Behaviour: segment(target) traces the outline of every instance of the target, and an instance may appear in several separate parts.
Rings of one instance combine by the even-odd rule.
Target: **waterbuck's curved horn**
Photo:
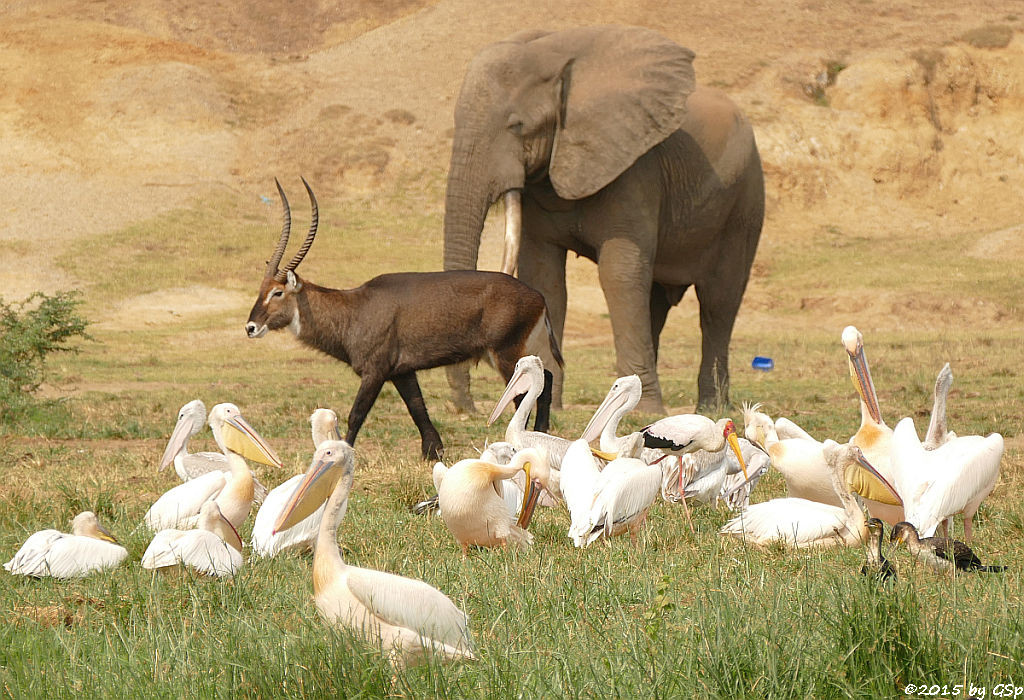
[[[305,177],[301,178],[309,196],[311,205],[311,222],[309,230],[303,243],[295,255],[285,267],[283,271],[278,272],[279,281],[284,281],[287,271],[294,271],[301,262],[305,256],[312,244],[317,232],[318,222],[318,205],[314,194]]]
[[[275,183],[281,199],[283,210],[283,226],[279,241],[270,259],[267,264],[266,272],[266,276],[275,276],[275,279],[279,273],[278,266],[285,250],[289,239],[291,221],[290,210],[288,202],[284,192],[277,178],[275,176]]]

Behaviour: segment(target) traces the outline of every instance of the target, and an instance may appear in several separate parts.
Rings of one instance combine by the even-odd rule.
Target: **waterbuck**
[[[441,272],[383,274],[356,288],[344,290],[326,288],[303,279],[294,272],[310,248],[318,228],[318,205],[313,191],[303,177],[312,208],[311,226],[300,249],[282,270],[279,266],[290,235],[290,210],[284,191],[275,179],[283,208],[284,225],[245,327],[249,338],[259,338],[269,330],[288,328],[303,343],[350,365],[362,381],[348,416],[347,441],[351,446],[385,382],[391,381],[403,399],[421,435],[422,454],[425,459],[441,459],[443,448],[441,438],[430,420],[416,376],[417,371],[486,357],[508,382],[520,357],[535,353],[546,339],[552,355],[561,367],[562,357],[550,326],[543,295],[505,273],[468,270]],[[550,381],[538,403],[537,429],[547,430],[550,394]]]

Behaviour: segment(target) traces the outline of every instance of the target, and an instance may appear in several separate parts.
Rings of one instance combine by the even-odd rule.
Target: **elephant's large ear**
[[[549,174],[555,190],[564,199],[578,199],[594,194],[621,174],[643,154],[678,129],[682,122],[687,98],[694,88],[693,52],[650,30],[633,27],[586,27],[547,35],[536,40],[537,44],[550,43],[553,51],[573,53],[561,80],[562,113],[550,161]]]

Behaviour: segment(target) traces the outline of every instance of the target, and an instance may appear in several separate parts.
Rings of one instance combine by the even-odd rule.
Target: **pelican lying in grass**
[[[304,472],[292,477],[270,491],[256,515],[251,538],[251,543],[254,555],[261,557],[272,557],[285,550],[307,551],[313,548],[325,506],[324,504],[307,518],[286,530],[273,534],[274,525],[295,488],[304,476]],[[314,449],[327,440],[341,440],[337,414],[331,409],[321,408],[314,411],[309,418]]]
[[[234,575],[243,564],[241,540],[236,529],[222,514],[215,501],[207,501],[202,505],[196,528],[187,530],[167,529],[157,533],[143,555],[141,564],[144,569],[161,569],[174,566],[183,565],[210,576],[222,577]]]
[[[940,523],[958,513],[963,513],[965,539],[969,545],[972,538],[973,518],[984,499],[991,493],[998,479],[1001,459],[1004,449],[1004,438],[996,432],[986,436],[961,436],[948,440],[934,450],[926,450],[918,437],[912,419],[908,417],[899,422],[894,432],[892,444],[892,463],[896,490],[904,495],[904,509],[907,521],[913,524],[924,537],[931,537]]]
[[[224,453],[208,452],[188,453],[188,441],[202,430],[206,423],[207,415],[204,403],[197,399],[186,404],[179,410],[177,422],[162,457],[159,470],[162,471],[173,462],[176,474],[184,482],[200,477],[212,471],[223,471],[227,477],[230,473],[230,467]],[[267,489],[254,476],[254,500],[260,504],[266,495]]]
[[[82,577],[100,570],[116,567],[127,557],[128,552],[99,522],[96,515],[90,511],[85,511],[76,516],[72,522],[72,533],[68,534],[52,529],[39,531],[30,536],[10,561],[4,564],[4,568],[12,574],[39,577],[67,578]]]
[[[309,469],[293,494],[275,526],[275,531],[282,531],[301,521],[327,501],[327,506],[319,530],[313,559],[313,587],[315,603],[321,615],[330,623],[346,627],[364,636],[372,645],[381,645],[398,667],[420,662],[431,652],[450,658],[473,658],[467,616],[445,595],[425,582],[374,570],[350,566],[343,561],[337,540],[337,530],[345,514],[354,478],[354,452],[346,442],[326,441],[317,449]]]
[[[267,443],[242,416],[236,405],[222,402],[212,409],[209,420],[215,438],[230,467],[230,474],[226,476],[224,472],[214,471],[175,487],[164,493],[145,514],[145,523],[150,529],[157,531],[174,528],[195,526],[203,503],[215,499],[221,512],[237,530],[248,516],[253,501],[254,489],[253,475],[243,457],[269,465],[282,466],[281,460]]]
[[[527,530],[536,502],[536,492],[539,487],[531,476],[533,466],[547,461],[543,451],[536,448],[526,448],[515,453],[509,465],[501,465],[479,459],[462,460],[445,471],[438,486],[438,497],[442,519],[460,545],[465,556],[470,545],[489,547],[510,545],[518,548],[532,545],[533,537]],[[506,500],[506,494],[516,494],[516,490],[505,485],[520,471],[526,474],[526,491],[521,497]]]
[[[876,475],[875,470],[864,458],[860,448],[852,444],[841,445],[828,439],[824,445],[824,454],[835,489],[843,505],[839,507],[800,498],[781,498],[751,505],[721,528],[720,533],[738,536],[759,545],[765,545],[778,541],[797,548],[818,546],[859,545],[867,541],[868,534],[865,516],[847,488],[848,471],[861,467]]]

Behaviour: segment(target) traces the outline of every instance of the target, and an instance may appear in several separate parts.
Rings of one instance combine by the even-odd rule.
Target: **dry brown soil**
[[[5,4],[0,27],[0,294],[11,300],[38,288],[51,291],[77,284],[52,263],[68,239],[110,231],[222,190],[258,196],[273,175],[294,180],[300,172],[315,182],[322,199],[366,198],[397,183],[440,182],[447,166],[453,103],[466,63],[477,49],[524,27],[614,23],[648,25],[696,51],[698,80],[727,89],[752,118],[768,176],[769,209],[762,246],[791,245],[836,221],[864,236],[885,236],[897,231],[932,236],[977,232],[973,257],[1021,256],[1024,167],[1024,6],[999,0],[968,2],[905,0],[799,1],[697,0],[688,3],[587,1],[493,3],[476,0],[319,0],[198,3],[170,0],[110,3],[87,0],[17,0]],[[111,313],[126,321],[197,296],[172,291],[131,300]],[[601,308],[601,294],[582,267],[573,274],[584,280],[572,298],[575,308]],[[440,212],[440,196],[432,192],[425,204]],[[846,66],[830,85],[828,65]],[[757,267],[747,299],[760,289]]]

